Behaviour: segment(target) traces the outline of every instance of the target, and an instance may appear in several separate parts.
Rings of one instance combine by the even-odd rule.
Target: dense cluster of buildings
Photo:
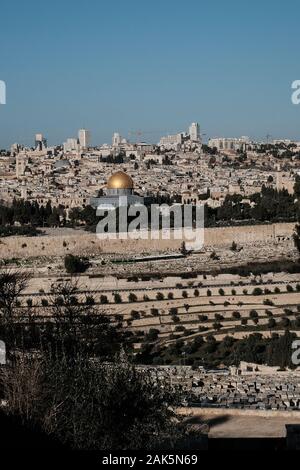
[[[194,122],[189,127],[187,132],[162,137],[157,145],[143,142],[130,142],[117,132],[113,134],[112,145],[105,144],[97,147],[91,147],[90,132],[85,129],[80,129],[77,138],[68,138],[63,145],[50,147],[42,133],[36,134],[33,148],[28,148],[18,144],[13,144],[9,152],[0,152],[0,200],[10,203],[15,197],[44,204],[49,200],[55,205],[61,204],[67,209],[90,204],[91,200],[106,191],[108,178],[116,171],[122,171],[134,178],[135,185],[132,192],[142,197],[146,195],[170,198],[180,203],[201,204],[204,198],[211,207],[217,207],[222,204],[227,194],[241,194],[246,201],[249,196],[260,191],[264,184],[279,189],[285,189],[292,194],[296,175],[298,171],[296,153],[300,148],[300,143],[293,143],[293,151],[290,156],[280,158],[269,151],[263,151],[247,137],[235,139],[222,138],[210,139],[207,146],[203,145],[199,125]]]

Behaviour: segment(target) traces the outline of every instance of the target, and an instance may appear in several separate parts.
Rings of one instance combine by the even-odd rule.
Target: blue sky
[[[116,0],[112,2],[100,0],[69,0],[42,2],[34,0],[4,0],[1,5],[0,50],[0,80],[5,80],[7,87],[7,105],[0,105],[0,149],[18,141],[32,145],[35,132],[43,132],[51,144],[60,143],[68,137],[76,135],[78,128],[85,127],[91,130],[93,144],[110,142],[113,130],[119,131],[126,136],[131,129],[149,131],[144,140],[157,140],[160,135],[186,129],[190,122],[197,120],[208,137],[248,135],[261,139],[268,133],[275,137],[300,138],[300,106],[291,105],[291,82],[300,78],[299,45],[300,4],[296,1],[251,1],[152,0]]]

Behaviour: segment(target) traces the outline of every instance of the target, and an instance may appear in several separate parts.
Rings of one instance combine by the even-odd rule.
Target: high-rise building
[[[121,144],[122,140],[122,138],[120,134],[116,132],[113,135],[112,141],[112,145],[115,147],[117,147]]]
[[[189,132],[190,140],[195,142],[199,142],[200,140],[200,128],[198,123],[194,122],[189,126]]]
[[[47,141],[41,133],[37,133],[35,136],[35,149],[40,151],[46,148],[47,148]]]
[[[79,147],[78,140],[74,138],[68,138],[64,144],[63,143],[64,148],[64,152],[69,152],[76,151],[76,153],[79,149]]]
[[[78,136],[79,144],[81,148],[88,148],[90,144],[90,133],[88,130],[84,129],[80,129],[78,132]]]

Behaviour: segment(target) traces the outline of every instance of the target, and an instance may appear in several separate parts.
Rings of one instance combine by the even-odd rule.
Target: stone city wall
[[[95,234],[75,230],[69,231],[64,231],[64,229],[58,229],[49,235],[34,237],[6,237],[0,239],[0,259],[23,258],[46,256],[63,256],[69,253],[77,255],[86,256],[114,253],[118,254],[170,252],[179,250],[181,246],[182,240],[173,240],[101,240],[97,238]],[[273,245],[279,241],[286,241],[292,244],[292,236],[295,224],[291,223],[280,223],[276,224],[244,226],[240,227],[208,228],[204,232],[204,247],[220,247],[230,246],[233,241],[240,245],[266,242]]]
[[[186,407],[188,408],[179,408],[177,411],[182,415],[190,417],[197,416],[205,417],[208,416],[210,417],[215,416],[224,416],[224,412],[228,417],[238,416],[253,417],[275,418],[276,417],[290,418],[289,419],[295,418],[300,419],[300,414],[298,410],[292,410],[288,411],[280,410],[261,410],[255,409],[255,410],[224,408],[192,408]]]

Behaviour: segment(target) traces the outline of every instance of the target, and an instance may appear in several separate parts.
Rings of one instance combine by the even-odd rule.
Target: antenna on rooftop
[[[266,137],[267,144],[268,144],[270,139],[272,136],[271,134],[267,134]]]

